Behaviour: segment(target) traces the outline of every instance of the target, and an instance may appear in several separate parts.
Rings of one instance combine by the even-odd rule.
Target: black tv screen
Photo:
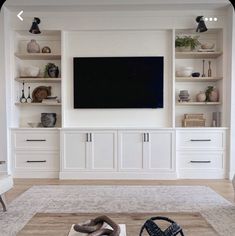
[[[163,65],[163,57],[76,57],[74,60],[74,108],[163,108]]]

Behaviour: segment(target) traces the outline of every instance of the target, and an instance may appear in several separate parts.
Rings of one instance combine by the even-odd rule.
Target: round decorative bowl
[[[56,123],[57,117],[56,118],[56,113],[41,113],[41,122],[43,127],[54,127]]]
[[[32,128],[36,128],[40,126],[40,123],[38,122],[28,122],[27,124]]]
[[[207,43],[202,43],[201,46],[202,49],[213,49],[215,45],[214,43],[210,43],[206,42]]]
[[[200,73],[199,72],[195,72],[191,74],[193,78],[194,77],[199,77],[200,75]]]
[[[40,72],[40,68],[35,66],[24,66],[26,67],[22,67],[20,72],[20,76],[23,77],[38,77]]]
[[[193,71],[193,68],[191,67],[182,67],[182,68],[176,71],[176,76],[181,77],[190,77]]]

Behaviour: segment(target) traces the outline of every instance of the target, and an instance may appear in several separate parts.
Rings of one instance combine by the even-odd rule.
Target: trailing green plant
[[[210,97],[211,92],[215,89],[214,88],[213,86],[208,86],[205,93],[206,95],[206,102],[209,102],[210,100],[209,95]]]
[[[197,47],[197,46],[201,44],[198,39],[200,37],[198,36],[185,35],[183,36],[176,36],[175,43],[175,47],[190,47],[192,51],[193,50]]]

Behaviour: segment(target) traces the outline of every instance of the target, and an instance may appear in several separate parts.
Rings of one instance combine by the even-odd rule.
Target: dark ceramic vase
[[[54,127],[56,123],[57,117],[56,118],[56,113],[41,113],[41,122],[43,127]]]
[[[59,68],[57,66],[53,67],[55,66],[51,67],[48,69],[48,73],[49,77],[54,78],[58,78],[59,74]]]

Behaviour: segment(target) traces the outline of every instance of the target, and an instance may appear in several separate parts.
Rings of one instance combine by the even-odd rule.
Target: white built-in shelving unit
[[[15,31],[15,43],[14,56],[15,68],[13,76],[14,80],[12,82],[12,111],[14,115],[12,121],[12,127],[21,128],[25,128],[29,127],[28,122],[40,122],[41,113],[48,112],[52,112],[57,114],[57,119],[56,128],[61,126],[61,102],[55,103],[20,103],[21,92],[24,82],[25,96],[26,98],[28,95],[28,87],[30,87],[31,98],[34,89],[40,86],[51,86],[51,96],[57,96],[58,100],[61,101],[61,32],[52,30],[47,31],[43,31],[41,35],[34,35],[25,30]],[[40,46],[40,50],[46,46],[50,47],[52,53],[27,53],[27,45],[31,39],[35,39]],[[44,78],[44,68],[47,63],[53,63],[58,66],[60,71],[59,78]],[[36,66],[40,68],[40,73],[38,77],[20,77],[20,72],[22,68],[28,66]]]
[[[222,126],[226,127],[226,121],[225,117],[226,107],[224,106],[225,100],[224,92],[225,88],[224,72],[223,49],[223,29],[210,29],[206,32],[202,33],[196,33],[194,29],[187,29],[179,30],[175,30],[175,31],[175,35],[187,34],[192,35],[198,35],[200,43],[204,43],[206,42],[215,44],[215,51],[213,52],[198,51],[198,47],[194,51],[188,52],[181,52],[176,49],[175,53],[174,64],[175,71],[184,66],[193,68],[193,72],[200,72],[200,77],[180,77],[174,76],[174,80],[175,94],[173,95],[175,98],[175,118],[174,127],[181,127],[184,114],[193,113],[203,113],[206,120],[206,127],[212,127],[212,112],[221,112],[222,116]],[[208,86],[212,86],[216,87],[219,92],[219,102],[196,102],[196,95],[201,91],[205,91]],[[190,102],[179,102],[179,94],[180,90],[188,90],[190,97]],[[211,61],[212,75],[211,77],[207,77],[208,70],[208,61]],[[204,72],[206,77],[201,77],[202,74],[203,60],[205,60],[205,68]]]

